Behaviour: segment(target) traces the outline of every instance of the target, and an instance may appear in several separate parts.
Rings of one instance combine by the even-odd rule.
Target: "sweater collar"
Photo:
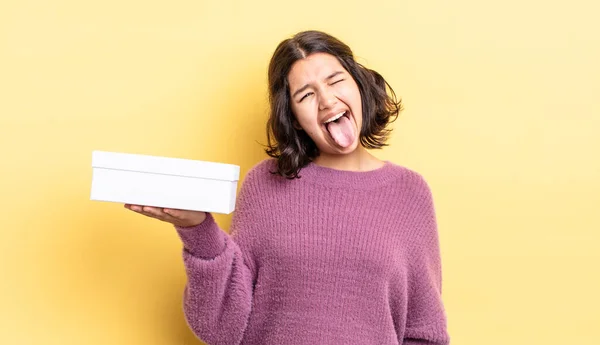
[[[394,170],[394,164],[389,161],[385,160],[383,166],[373,170],[363,171],[356,171],[342,170],[321,166],[311,162],[299,171],[300,180],[324,185],[350,188],[357,189],[369,189],[378,187],[394,181],[397,177]]]

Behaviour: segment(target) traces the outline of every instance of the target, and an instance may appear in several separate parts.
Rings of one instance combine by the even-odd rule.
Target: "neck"
[[[336,155],[332,154],[325,154],[323,153],[314,159],[314,163],[320,166],[339,170],[354,171],[367,171],[376,169],[382,166],[383,162],[372,155],[363,147],[360,145],[352,153]]]

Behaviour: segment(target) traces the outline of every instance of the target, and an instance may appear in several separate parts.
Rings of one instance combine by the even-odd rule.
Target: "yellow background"
[[[351,45],[361,62],[383,74],[403,99],[407,108],[395,125],[390,147],[375,154],[421,172],[432,186],[438,212],[444,271],[444,295],[453,345],[556,344],[600,344],[600,219],[600,39],[599,5],[594,0],[552,1],[441,1],[195,1],[58,1],[20,0],[0,4],[0,208],[3,214],[0,242],[0,344],[200,344],[187,328],[180,305],[185,280],[178,238],[169,225],[131,213],[118,204],[89,201],[91,152],[95,149],[218,161],[241,165],[242,175],[265,156],[259,143],[265,143],[267,62],[278,42],[300,30],[313,28],[327,31]],[[231,216],[217,216],[222,227],[228,228]]]

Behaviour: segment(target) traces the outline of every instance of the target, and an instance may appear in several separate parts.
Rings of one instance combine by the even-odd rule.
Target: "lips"
[[[344,112],[339,112],[335,115],[330,117],[323,125],[325,130],[330,138],[340,147],[345,148],[349,147],[356,139],[357,134],[356,131],[355,123],[352,118],[350,113],[347,111],[342,111]]]
[[[343,110],[345,111],[338,111],[334,113],[329,114],[327,118],[321,124],[323,131],[328,132],[328,125],[329,123],[339,121],[339,119],[343,116],[351,120],[353,120],[351,113],[347,110]]]
[[[326,124],[337,120],[347,113],[347,110],[345,110],[338,113],[337,114],[330,117],[329,118],[329,119],[323,122]]]

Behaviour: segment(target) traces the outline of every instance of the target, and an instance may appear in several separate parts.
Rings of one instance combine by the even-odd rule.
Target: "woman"
[[[271,112],[268,124],[269,154],[272,158],[262,161],[249,171],[241,187],[229,235],[220,229],[210,213],[125,205],[131,210],[174,224],[184,246],[183,255],[188,278],[184,299],[184,309],[188,324],[198,337],[209,344],[449,344],[445,312],[441,297],[441,264],[435,214],[430,189],[418,173],[387,161],[380,161],[366,150],[384,146],[389,131],[386,126],[400,113],[401,105],[382,76],[357,63],[350,48],[332,36],[316,31],[306,31],[285,40],[277,47],[269,65],[269,89]]]

